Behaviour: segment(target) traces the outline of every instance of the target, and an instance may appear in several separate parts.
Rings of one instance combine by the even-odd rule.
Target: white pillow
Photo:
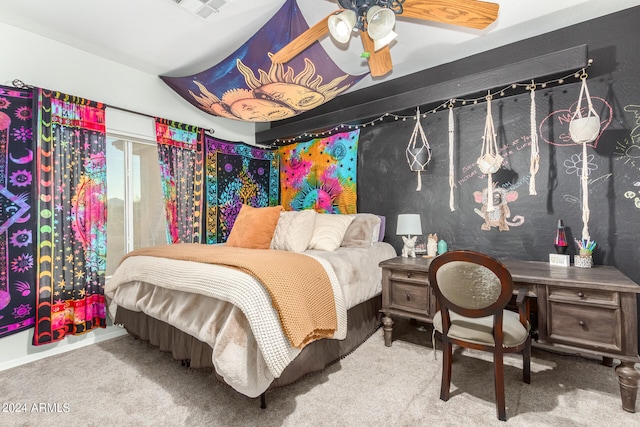
[[[317,214],[314,230],[309,245],[309,249],[313,249],[327,251],[334,251],[339,248],[341,244],[347,229],[354,217],[350,215],[330,214]]]
[[[302,211],[285,211],[281,212],[270,246],[271,249],[295,252],[304,252],[308,247],[314,230],[317,213],[313,210],[304,210]]]

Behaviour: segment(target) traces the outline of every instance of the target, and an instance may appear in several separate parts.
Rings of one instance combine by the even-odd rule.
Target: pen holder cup
[[[592,256],[574,256],[574,263],[575,267],[584,268],[591,268],[593,265],[593,260]]]

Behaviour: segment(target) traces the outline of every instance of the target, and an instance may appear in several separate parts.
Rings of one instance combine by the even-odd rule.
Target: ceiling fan
[[[439,22],[476,29],[483,29],[496,20],[499,7],[497,3],[473,0],[337,0],[342,9],[336,10],[301,34],[271,57],[273,63],[286,63],[299,54],[316,41],[329,33],[336,42],[344,44],[348,42],[353,32],[359,32],[364,50],[363,57],[368,58],[368,63],[372,76],[382,76],[391,71],[393,67],[389,47],[389,43],[397,36],[393,29],[395,22],[395,16]]]

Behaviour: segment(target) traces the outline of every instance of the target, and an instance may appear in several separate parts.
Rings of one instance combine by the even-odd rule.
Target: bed
[[[340,215],[318,214],[312,211],[282,212],[278,209],[265,216],[266,207],[249,209],[243,206],[225,245],[168,244],[171,254],[165,256],[165,247],[148,248],[132,252],[122,262],[105,287],[109,308],[115,324],[122,325],[132,335],[149,342],[195,368],[213,368],[217,378],[248,397],[264,397],[267,390],[289,384],[312,372],[318,371],[350,353],[378,328],[381,302],[381,270],[378,262],[397,256],[395,249],[381,239],[384,235],[384,220],[373,214]],[[255,271],[255,263],[270,275],[277,270],[280,295],[264,283],[268,280]],[[316,323],[302,331],[305,320],[287,318],[289,312],[297,314],[306,306],[302,317]],[[332,301],[313,299],[323,286]],[[281,270],[295,270],[292,276],[279,277]],[[316,276],[328,279],[321,287],[316,281]],[[256,227],[267,229],[260,244],[260,231]],[[250,244],[237,237],[242,234],[248,236]],[[285,299],[293,309],[286,309]]]

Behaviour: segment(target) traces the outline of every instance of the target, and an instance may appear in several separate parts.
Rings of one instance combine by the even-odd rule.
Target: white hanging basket
[[[487,153],[479,158],[477,161],[478,166],[480,170],[483,174],[493,174],[499,170],[504,160],[503,157],[498,154]]]
[[[493,174],[499,170],[504,160],[502,156],[498,152],[496,137],[491,110],[491,105],[492,97],[489,93],[486,98],[487,102],[487,113],[483,138],[483,143],[480,156],[477,160],[477,164],[480,170],[484,174]]]
[[[492,97],[490,93],[486,96],[487,106],[487,112],[483,140],[482,148],[480,156],[477,160],[477,165],[481,172],[487,176],[487,212],[494,212],[493,197],[493,183],[492,174],[498,171],[502,164],[504,159],[498,152],[496,137],[492,116],[491,107]]]
[[[582,144],[587,144],[596,140],[600,132],[601,125],[600,122],[600,118],[594,109],[586,82],[586,72],[581,75],[582,83],[578,103],[575,111],[569,124],[569,132],[572,139],[575,143]],[[582,117],[582,100],[585,95],[588,106],[588,111],[586,116]]]

